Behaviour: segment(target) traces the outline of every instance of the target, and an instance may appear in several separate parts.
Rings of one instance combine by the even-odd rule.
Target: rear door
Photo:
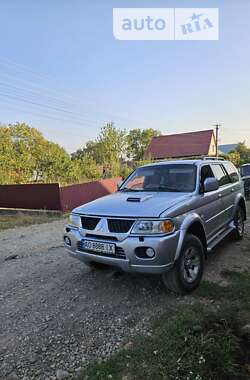
[[[221,216],[223,212],[223,205],[221,197],[219,197],[219,192],[218,190],[210,192],[205,193],[203,192],[204,182],[207,178],[211,177],[215,177],[215,176],[209,164],[203,164],[200,169],[200,182],[201,194],[200,201],[201,203],[198,211],[205,223],[208,239],[214,235],[221,228],[223,224],[222,218]]]
[[[231,209],[232,203],[232,184],[229,176],[222,164],[216,163],[215,164],[211,164],[211,167],[215,176],[218,180],[219,181],[219,185],[218,196],[221,201],[221,209],[220,222],[222,227],[229,223],[229,210]]]
[[[230,179],[230,191],[228,195],[228,203],[229,201],[228,210],[228,218],[230,222],[233,219],[234,215],[233,216],[236,195],[241,188],[241,186],[240,177],[238,172],[234,165],[230,162],[223,162],[223,166],[227,173]]]

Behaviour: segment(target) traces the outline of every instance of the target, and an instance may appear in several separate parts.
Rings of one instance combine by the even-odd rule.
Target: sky
[[[64,146],[69,153],[81,147],[89,140],[96,137],[104,123],[112,120],[117,127],[124,129],[141,128],[155,128],[166,134],[185,132],[212,128],[218,121],[222,126],[220,130],[220,144],[235,143],[245,140],[250,146],[250,114],[249,110],[250,68],[250,0],[180,0],[176,1],[148,0],[52,0],[0,0],[0,123],[24,122],[39,129],[45,137]],[[165,7],[169,8],[176,7],[188,8],[211,7],[219,8],[220,16],[220,41],[119,41],[113,37],[112,14],[114,7]]]

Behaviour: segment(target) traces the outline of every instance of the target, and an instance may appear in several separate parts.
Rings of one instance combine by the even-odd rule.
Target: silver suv
[[[246,208],[243,184],[237,170],[231,162],[216,160],[179,160],[154,163],[137,168],[118,188],[117,192],[83,205],[73,210],[64,231],[64,241],[69,253],[74,257],[79,259],[89,266],[104,264],[117,267],[124,271],[161,274],[165,285],[168,289],[177,293],[189,292],[196,288],[201,281],[204,265],[204,261],[213,248],[225,237],[230,234],[237,240],[242,239],[244,232],[244,223],[246,219]]]

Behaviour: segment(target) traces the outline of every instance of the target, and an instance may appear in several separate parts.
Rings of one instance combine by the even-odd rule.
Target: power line
[[[4,66],[8,65],[7,68],[9,68],[9,65],[14,66],[15,70],[21,72],[19,71],[30,74],[40,79],[47,80],[51,81],[52,78],[48,75],[39,73],[31,69],[27,66],[19,63],[14,62],[8,59],[4,59],[2,58],[0,59],[0,63],[1,65],[1,60]],[[109,119],[113,119],[114,118],[119,120],[123,120],[133,124],[134,123],[137,125],[143,124],[144,126],[148,126],[148,122],[142,120],[138,121],[139,120],[133,120],[129,118],[111,113],[110,114],[106,112],[100,111],[93,111],[94,113],[106,115]],[[71,96],[67,93],[65,97],[65,94],[63,95],[65,99],[69,99],[74,102],[74,107],[79,101],[79,99],[75,99],[77,98]],[[66,92],[63,88],[61,93],[57,91],[57,90],[46,87],[48,88],[46,90],[51,92],[55,94],[60,94],[60,100],[62,100],[62,93]],[[31,83],[25,79],[18,77],[18,80],[20,80],[28,83],[34,86],[34,81]],[[5,73],[1,73],[3,74],[13,78],[13,74],[11,75]],[[93,106],[97,105],[94,103],[92,103]],[[88,104],[92,104],[88,101],[87,99]],[[14,77],[14,79],[17,79],[15,76]],[[83,100],[86,102],[86,99]]]
[[[13,101],[17,100],[19,102],[30,104],[37,107],[52,110],[60,114],[69,115],[73,121],[82,122],[86,122],[90,123],[94,122],[87,119],[82,118],[78,118],[74,116],[74,112],[63,109],[58,107],[52,106],[38,102],[32,99],[30,99],[26,97],[20,97],[20,95],[19,94],[15,94],[3,92],[0,91],[0,97],[6,98],[11,100]]]
[[[46,114],[47,115],[35,112],[37,113],[31,112],[29,109],[28,111],[23,109],[17,108],[19,107],[13,106],[15,107],[9,107],[11,110],[14,109],[21,112],[26,114],[30,114],[34,116],[42,117],[42,118],[54,120],[59,121],[63,123],[69,123],[70,121],[70,120],[59,118],[54,117]],[[84,138],[91,139],[93,139],[93,136],[88,135],[84,135],[79,133],[72,132],[72,127],[71,129],[67,131],[72,135],[75,135],[80,136]],[[89,127],[91,128],[93,127],[85,124],[81,124],[81,126],[85,127]],[[8,108],[8,107],[9,106],[5,107]],[[58,133],[58,130],[57,131]],[[60,132],[61,134],[61,131]]]

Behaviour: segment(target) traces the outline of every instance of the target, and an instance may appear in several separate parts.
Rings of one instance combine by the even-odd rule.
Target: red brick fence
[[[64,212],[71,210],[75,207],[116,191],[118,182],[120,181],[120,178],[112,178],[86,183],[60,187],[58,183],[52,184],[34,184],[12,185],[0,185],[0,207],[4,208],[39,209],[56,210]]]

